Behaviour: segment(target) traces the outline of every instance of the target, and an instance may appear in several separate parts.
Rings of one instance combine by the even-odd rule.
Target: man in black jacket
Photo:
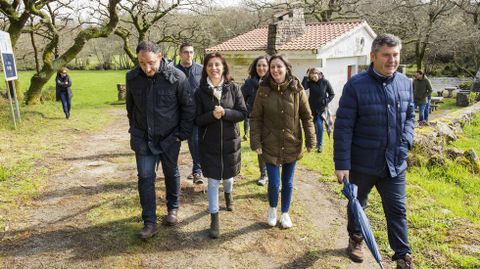
[[[175,66],[185,74],[188,80],[191,89],[194,94],[200,84],[200,80],[202,72],[203,65],[195,63],[193,60],[194,56],[194,49],[192,43],[183,43],[180,47],[180,62]],[[188,179],[192,179],[195,184],[203,184],[203,176],[200,161],[199,150],[198,131],[198,127],[195,125],[193,125],[192,133],[188,141],[188,145],[189,149],[192,159],[192,174],[188,176]]]
[[[189,83],[184,74],[164,59],[158,47],[154,43],[145,41],[138,44],[136,51],[139,64],[136,68],[128,72],[126,78],[126,85],[127,89],[126,104],[130,128],[129,127],[131,149],[135,151],[138,174],[138,187],[142,209],[142,216],[144,223],[144,228],[139,234],[140,239],[146,239],[154,236],[157,232],[156,222],[155,167],[160,161],[165,179],[168,214],[165,221],[169,225],[175,225],[177,221],[177,211],[179,206],[180,178],[177,164],[181,141],[190,138],[195,112],[195,108]]]

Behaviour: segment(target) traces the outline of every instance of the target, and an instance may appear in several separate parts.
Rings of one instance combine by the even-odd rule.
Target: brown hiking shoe
[[[138,233],[138,237],[141,239],[147,239],[153,237],[156,233],[157,235],[158,231],[156,225],[157,224],[145,224],[144,227],[141,232]]]
[[[403,259],[400,259],[396,260],[397,267],[395,268],[400,269],[414,269],[413,264],[412,260],[413,260],[411,255],[407,253]]]
[[[363,262],[364,258],[363,247],[363,237],[360,235],[351,235],[353,236],[349,238],[349,243],[347,249],[347,253],[349,257],[352,261],[360,263]]]
[[[168,214],[165,219],[167,224],[168,225],[173,226],[178,223],[177,214],[177,209],[172,209],[168,211]]]

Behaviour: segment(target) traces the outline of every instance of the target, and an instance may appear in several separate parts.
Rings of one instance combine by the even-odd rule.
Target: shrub
[[[460,88],[463,90],[471,90],[473,83],[473,81],[465,81],[463,82],[459,85],[459,89]]]

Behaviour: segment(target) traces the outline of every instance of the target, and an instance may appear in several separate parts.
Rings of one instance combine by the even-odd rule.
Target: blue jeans
[[[323,118],[320,116],[322,115],[318,115],[314,116],[314,122],[316,135],[317,143],[317,149],[321,149],[322,148],[323,134],[324,131],[323,126]]]
[[[424,115],[425,115],[426,103],[419,103],[421,104],[415,103],[415,108],[418,107],[418,113],[419,117],[418,121],[423,121],[425,120]]]
[[[198,127],[194,125],[193,125],[191,137],[188,140],[188,145],[189,149],[192,159],[193,164],[192,169],[192,174],[195,173],[201,174],[202,173],[200,161],[199,150],[199,146]]]
[[[411,253],[408,240],[408,231],[406,215],[406,204],[405,200],[406,194],[406,182],[405,171],[393,178],[389,176],[381,177],[368,175],[352,171],[350,173],[350,182],[358,186],[358,193],[357,197],[364,210],[367,203],[368,195],[373,187],[375,186],[381,197],[383,208],[387,223],[388,238],[390,246],[395,252],[393,260],[404,258],[407,253]],[[348,224],[347,228],[350,237],[354,234],[361,234],[360,228],[354,219],[353,214],[348,206]]]
[[[59,93],[62,104],[63,110],[65,114],[66,118],[68,118],[70,117],[71,103],[71,99],[69,96],[67,91],[60,91]]]
[[[293,186],[293,179],[296,163],[296,161],[293,162],[288,164],[282,164],[281,177],[280,174],[280,166],[272,164],[266,163],[268,178],[268,193],[269,203],[270,207],[276,208],[278,203],[279,194],[280,186],[280,176],[281,178],[281,186],[282,184],[281,193],[281,213],[288,213],[292,196]]]
[[[179,208],[180,184],[180,177],[177,164],[180,143],[177,145],[172,145],[167,153],[163,153],[158,155],[150,154],[144,155],[136,154],[136,160],[138,175],[138,188],[142,210],[142,217],[144,224],[151,223],[156,223],[157,218],[156,213],[156,200],[155,185],[156,173],[155,169],[158,160],[161,161],[162,168],[165,180],[167,206],[168,210]]]
[[[424,111],[424,119],[427,123],[429,120],[430,106],[431,96],[429,96],[429,97],[426,104]]]
[[[216,179],[208,178],[208,192],[209,212],[212,214],[216,214],[219,210],[219,197],[218,199],[219,192],[219,188],[221,181]],[[225,179],[223,180],[224,188],[224,192],[227,193],[231,193],[233,190],[233,178],[228,178],[230,179]]]

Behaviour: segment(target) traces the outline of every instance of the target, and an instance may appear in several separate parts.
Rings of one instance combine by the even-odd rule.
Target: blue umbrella
[[[347,197],[349,201],[348,205],[353,213],[356,223],[360,226],[363,237],[367,245],[373,256],[380,266],[383,269],[382,260],[381,254],[379,252],[377,243],[370,227],[369,221],[360,203],[357,198],[358,187],[354,184],[349,183],[345,177],[343,180],[344,186],[342,193]]]

